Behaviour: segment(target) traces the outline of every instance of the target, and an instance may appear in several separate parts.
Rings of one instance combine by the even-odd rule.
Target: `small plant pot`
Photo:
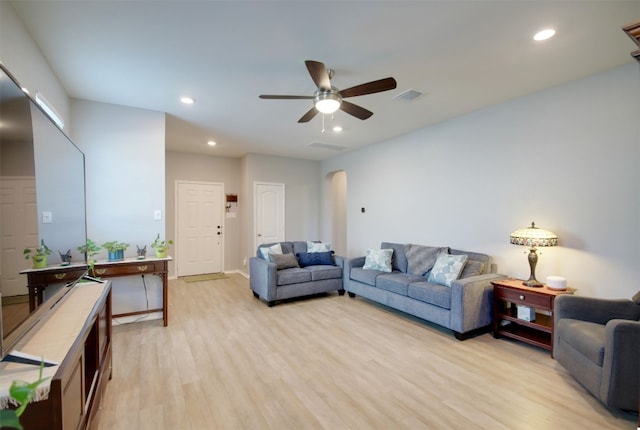
[[[32,257],[33,267],[35,269],[46,268],[48,263],[48,256],[46,255],[41,255],[39,256],[34,256]]]
[[[108,253],[108,261],[120,261],[124,259],[124,250],[115,250],[117,251],[109,252]]]
[[[167,254],[168,248],[163,246],[159,246],[155,248],[156,257],[159,258],[166,258],[167,256]]]

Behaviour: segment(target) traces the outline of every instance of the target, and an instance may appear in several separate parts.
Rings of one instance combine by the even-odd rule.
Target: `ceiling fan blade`
[[[345,98],[381,92],[397,88],[395,87],[398,85],[393,77],[386,78],[370,82],[351,87],[340,91],[340,97]]]
[[[366,120],[373,115],[373,112],[359,106],[346,101],[342,100],[340,107],[340,109],[349,114],[362,120]]]
[[[306,60],[305,63],[308,70],[314,82],[319,89],[327,90],[331,89],[331,84],[328,72],[324,64],[324,63],[316,61],[310,60]]]
[[[312,99],[315,97],[311,96],[293,95],[259,95],[259,98],[264,99]]]
[[[319,111],[314,107],[313,107],[302,116],[298,121],[298,123],[304,123],[308,122],[312,119],[317,115]]]

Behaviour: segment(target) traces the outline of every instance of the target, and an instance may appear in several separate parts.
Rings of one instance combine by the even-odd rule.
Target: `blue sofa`
[[[258,247],[255,257],[251,257],[249,262],[250,276],[250,287],[255,297],[264,300],[271,308],[277,301],[293,298],[307,296],[334,291],[338,291],[339,295],[344,295],[343,278],[344,257],[331,254],[330,259],[328,259],[327,253],[318,253],[318,261],[314,261],[311,254],[307,254],[308,249],[306,241],[288,241],[273,243],[263,244]],[[268,259],[268,253],[262,251],[275,245],[279,245],[283,257],[273,255]],[[296,264],[285,264],[293,261],[291,254],[295,257]],[[271,260],[279,260],[277,263]]]
[[[363,268],[366,256],[350,259],[345,262],[344,278],[344,286],[350,297],[360,296],[452,330],[457,339],[463,340],[475,332],[488,327],[492,322],[492,305],[493,289],[491,281],[507,277],[496,273],[496,266],[491,263],[491,258],[485,254],[469,252],[441,247],[438,252],[444,252],[451,255],[466,255],[467,259],[460,277],[446,286],[428,281],[431,268],[427,265],[418,270],[421,264],[415,262],[416,257],[422,249],[432,253],[435,248],[418,245],[383,242],[380,249],[393,249],[391,273]],[[428,266],[424,273],[419,272]],[[407,251],[418,251],[410,252],[407,258]]]

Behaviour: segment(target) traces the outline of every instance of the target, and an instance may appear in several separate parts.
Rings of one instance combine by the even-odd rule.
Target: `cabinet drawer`
[[[100,277],[119,276],[141,274],[150,273],[154,273],[162,271],[162,267],[160,264],[156,269],[156,264],[153,262],[147,262],[141,261],[136,264],[126,264],[118,265],[118,264],[106,266],[96,266],[95,270],[96,276]]]
[[[517,290],[495,286],[494,289],[494,294],[496,298],[514,303],[524,304],[530,306],[542,309],[552,309],[552,301],[554,297],[542,294],[538,294],[534,292]]]
[[[28,281],[30,285],[44,285],[67,282],[75,280],[85,272],[86,268],[68,269],[62,268],[59,270],[39,273],[35,272],[28,274]]]

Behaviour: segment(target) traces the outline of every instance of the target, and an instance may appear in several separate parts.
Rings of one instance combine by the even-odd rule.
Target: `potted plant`
[[[32,383],[19,380],[14,380],[9,389],[9,396],[20,406],[16,409],[4,409],[0,410],[0,422],[3,428],[12,428],[22,430],[23,428],[19,418],[30,403],[34,397],[37,389],[40,384],[46,381],[49,377],[43,379],[43,373],[44,363],[41,361],[38,380]]]
[[[41,239],[39,247],[34,250],[30,248],[26,248],[23,252],[26,260],[27,259],[31,258],[33,262],[33,268],[35,269],[48,267],[47,266],[48,255],[50,255],[52,251],[48,248],[43,239]],[[32,251],[35,251],[34,255],[31,255]]]
[[[77,249],[84,257],[88,265],[88,267],[91,272],[92,276],[95,276],[94,270],[95,264],[98,260],[90,258],[94,256],[102,249],[96,244],[91,239],[87,238],[85,244],[78,247]]]
[[[155,249],[157,259],[158,258],[166,258],[169,245],[173,245],[173,240],[161,240],[159,233],[154,241],[150,246]]]
[[[120,261],[124,259],[124,252],[130,245],[127,243],[115,241],[109,241],[101,245],[108,251],[108,261]]]

